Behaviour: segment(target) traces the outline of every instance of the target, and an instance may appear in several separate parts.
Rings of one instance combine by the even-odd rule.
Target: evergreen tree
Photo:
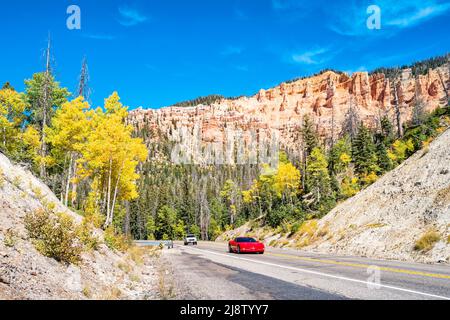
[[[380,173],[384,173],[389,171],[393,168],[393,164],[388,154],[388,150],[383,142],[379,142],[376,146],[376,153],[378,161],[378,166],[380,169]]]
[[[376,149],[373,136],[369,129],[365,127],[363,123],[361,123],[358,129],[358,133],[353,141],[352,146],[352,154],[353,162],[355,166],[355,172],[361,175],[367,174],[378,171]]]
[[[314,125],[309,116],[305,116],[302,127],[302,136],[304,144],[304,148],[307,156],[311,154],[312,150],[318,146],[319,144],[316,129],[315,131]]]

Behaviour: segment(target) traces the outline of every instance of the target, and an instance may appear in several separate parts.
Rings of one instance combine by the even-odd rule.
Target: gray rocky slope
[[[103,244],[95,251],[83,253],[82,262],[78,265],[66,265],[41,255],[35,248],[28,237],[24,224],[24,218],[26,214],[43,207],[47,203],[53,203],[57,206],[55,211],[67,213],[80,223],[82,218],[62,205],[48,187],[28,171],[10,162],[4,155],[0,154],[0,299],[84,299],[88,298],[101,299],[144,299],[157,297],[157,272],[151,261],[147,260],[138,265],[129,255],[116,252],[111,250]],[[101,231],[97,231],[101,238]]]

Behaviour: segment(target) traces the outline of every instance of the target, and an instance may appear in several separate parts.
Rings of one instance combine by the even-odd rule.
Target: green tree
[[[347,134],[344,137],[338,140],[330,150],[328,158],[328,163],[330,174],[334,175],[338,174],[342,172],[347,168],[351,161],[351,143],[350,138]]]
[[[156,230],[155,229],[156,238],[162,240],[171,240],[175,239],[176,234],[175,234],[177,223],[177,211],[169,206],[163,205],[158,212],[155,220]]]
[[[302,126],[302,131],[301,129],[304,144],[304,148],[307,156],[310,154],[314,148],[316,148],[319,144],[317,133],[313,123],[307,114],[304,118]]]
[[[380,169],[380,173],[384,173],[389,171],[393,168],[393,164],[391,159],[388,154],[388,150],[383,142],[379,142],[376,146],[376,153],[378,161],[378,166]]]
[[[46,73],[35,73],[31,79],[25,80],[26,92],[26,97],[29,107],[29,123],[38,125],[39,129],[43,131],[43,126],[44,116],[48,120],[52,118],[55,112],[56,108],[62,106],[63,103],[67,102],[67,98],[70,96],[68,89],[60,87],[60,83],[56,81],[52,75],[49,75],[49,86],[48,84],[50,95],[50,107],[46,109],[43,105],[45,99],[44,99],[47,77]]]
[[[358,129],[358,133],[355,138],[352,145],[352,156],[355,167],[355,172],[361,175],[379,171],[377,164],[377,160],[376,149],[373,137],[369,129],[365,127],[362,122]]]
[[[309,203],[312,208],[318,209],[323,201],[330,197],[331,193],[331,184],[330,176],[328,170],[328,163],[325,156],[320,148],[315,148],[312,152],[308,159],[307,174],[306,185],[308,193],[310,194]]]

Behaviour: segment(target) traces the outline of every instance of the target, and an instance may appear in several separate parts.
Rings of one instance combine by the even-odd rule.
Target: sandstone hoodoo
[[[356,113],[357,118],[364,122],[366,126],[376,129],[382,117],[387,115],[400,128],[413,117],[414,106],[419,103],[423,106],[423,110],[429,112],[448,104],[449,70],[448,63],[414,76],[411,68],[400,69],[394,78],[391,74],[358,72],[351,75],[333,71],[327,71],[312,77],[281,84],[276,87],[260,91],[254,96],[235,99],[220,99],[211,104],[191,107],[168,107],[157,110],[138,109],[130,112],[129,120],[139,130],[146,129],[162,134],[170,139],[176,139],[172,133],[183,127],[192,129],[196,126],[201,126],[201,143],[222,141],[227,127],[245,131],[250,128],[270,132],[277,129],[280,134],[280,142],[282,146],[295,152],[300,139],[299,132],[303,119],[307,116],[313,121],[318,133],[326,141],[340,135],[344,123],[351,112]]]

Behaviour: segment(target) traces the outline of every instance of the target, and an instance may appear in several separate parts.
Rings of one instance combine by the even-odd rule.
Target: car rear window
[[[245,242],[249,242],[252,243],[256,242],[256,240],[252,238],[244,237],[239,237],[241,238],[237,238],[236,241],[237,242],[241,243]]]

